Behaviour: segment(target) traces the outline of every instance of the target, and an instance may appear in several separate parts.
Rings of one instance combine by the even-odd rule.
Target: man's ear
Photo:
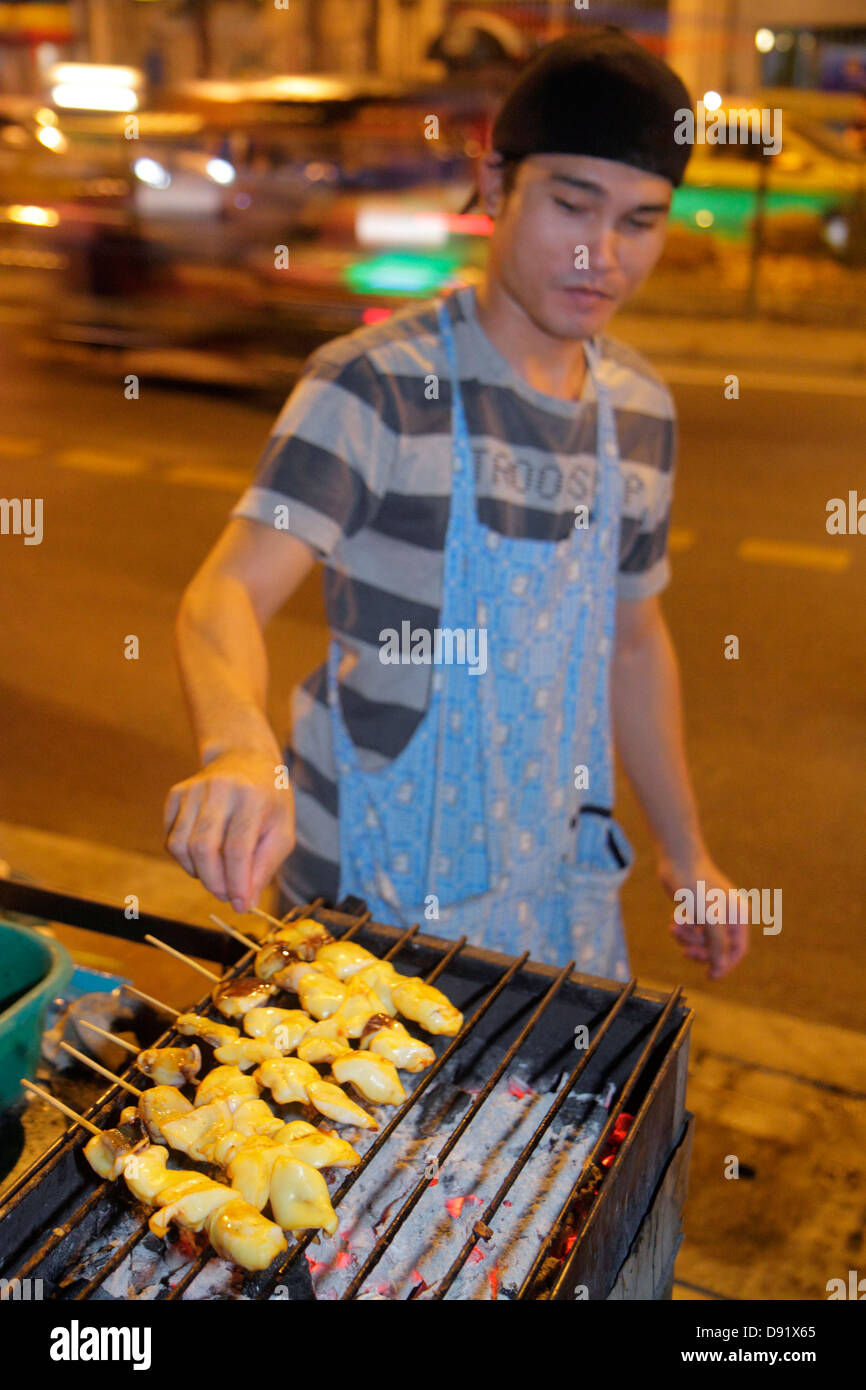
[[[504,164],[502,155],[495,151],[490,151],[482,159],[478,168],[478,191],[484,210],[492,219],[501,212],[504,201],[503,172]]]

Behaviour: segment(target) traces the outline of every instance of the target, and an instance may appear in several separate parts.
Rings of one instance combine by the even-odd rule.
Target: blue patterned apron
[[[506,537],[477,521],[473,462],[450,315],[440,304],[439,321],[448,360],[452,392],[453,484],[444,560],[441,630],[487,630],[487,670],[473,673],[469,664],[434,664],[428,708],[405,749],[382,770],[363,772],[345,723],[339,691],[340,645],[332,638],[328,664],[328,690],[338,776],[341,897],[350,893],[365,899],[376,920],[408,924],[419,920],[440,936],[467,934],[471,943],[556,964],[575,958],[580,971],[617,979],[628,978],[628,961],[618,891],[632,864],[632,847],[611,814],[614,788],[609,689],[613,648],[622,484],[614,418],[597,345],[584,344],[598,406],[596,492],[590,522],[557,542]],[[576,771],[582,765],[588,769],[588,788]]]

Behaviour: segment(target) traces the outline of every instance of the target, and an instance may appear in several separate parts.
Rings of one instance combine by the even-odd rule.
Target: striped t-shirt
[[[254,479],[232,514],[286,529],[314,549],[324,563],[324,589],[329,625],[351,658],[341,664],[340,690],[343,713],[363,769],[382,768],[405,747],[426,711],[432,665],[383,663],[380,658],[382,630],[434,632],[439,623],[452,465],[450,380],[433,301],[399,311],[386,321],[325,344],[313,354],[273,426]],[[454,326],[464,404],[475,461],[478,521],[495,533],[547,542],[563,539],[574,530],[576,505],[585,504],[592,520],[596,459],[595,386],[587,370],[579,399],[570,402],[538,392],[517,374],[489,340],[476,317],[474,289],[467,287],[446,298]],[[658,593],[668,582],[667,538],[675,448],[675,409],[669,391],[639,354],[601,334],[602,369],[612,397],[624,480],[617,597],[635,600]],[[320,894],[334,901],[339,887],[338,791],[324,667],[318,668],[294,694],[291,748],[287,752],[296,804],[297,846],[283,867],[281,881],[289,896],[306,901]]]

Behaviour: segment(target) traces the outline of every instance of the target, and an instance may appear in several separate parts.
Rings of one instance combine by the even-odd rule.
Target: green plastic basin
[[[61,991],[72,973],[72,963],[68,953],[62,945],[37,933],[32,929],[0,920],[0,1111],[7,1109],[19,1099],[21,1092],[20,1078],[36,1076],[45,1010],[51,999]]]

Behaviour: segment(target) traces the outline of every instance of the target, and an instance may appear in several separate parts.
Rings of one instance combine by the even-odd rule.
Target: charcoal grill
[[[313,902],[298,912],[323,922],[335,937],[355,939],[408,974],[435,981],[464,1013],[465,1026],[455,1039],[434,1038],[438,1061],[424,1073],[403,1078],[409,1095],[363,1150],[360,1166],[328,1184],[339,1217],[355,1203],[354,1229],[381,1199],[381,1175],[400,1170],[400,1197],[366,1216],[366,1244],[345,1246],[324,1295],[310,1272],[327,1264],[318,1233],[306,1233],[264,1274],[235,1275],[231,1285],[210,1293],[209,1269],[226,1269],[209,1250],[188,1255],[148,1289],[148,1296],[171,1301],[209,1297],[313,1299],[503,1297],[523,1300],[668,1296],[671,1287],[691,1135],[685,1092],[691,1013],[676,990],[667,997],[630,981],[625,985],[504,955],[376,922],[356,898],[330,909]],[[0,1197],[0,1278],[40,1280],[46,1297],[71,1301],[117,1297],[118,1283],[140,1295],[130,1270],[138,1254],[161,1246],[148,1232],[146,1215],[120,1183],[100,1182],[81,1154],[87,1135],[74,1125]],[[132,922],[113,906],[8,881],[0,883],[0,907],[140,941],[147,932],[188,953],[218,961],[234,976],[250,972],[253,956],[224,934],[149,914]],[[408,1289],[388,1271],[409,1231],[448,1204],[448,1183],[463,1152],[492,1171],[482,1192],[457,1196],[460,1217],[431,1240],[439,1262],[434,1279],[413,1267]],[[485,1124],[502,1111],[505,1091],[530,1101],[533,1113],[509,1130],[511,1149],[501,1156],[498,1136],[486,1150]],[[110,1127],[126,1102],[122,1088],[112,1084],[86,1114],[95,1125]],[[424,1165],[394,1158],[410,1129],[424,1137]],[[500,1273],[499,1252],[524,1242],[514,1277]],[[520,1232],[515,1229],[518,1192],[531,1189]],[[470,1294],[461,1291],[474,1267],[487,1261]],[[579,1026],[588,1028],[589,1047],[574,1047]],[[193,1008],[217,1018],[207,994]],[[157,1045],[174,1045],[179,1037],[170,1027]],[[143,1085],[133,1063],[124,1077]]]

